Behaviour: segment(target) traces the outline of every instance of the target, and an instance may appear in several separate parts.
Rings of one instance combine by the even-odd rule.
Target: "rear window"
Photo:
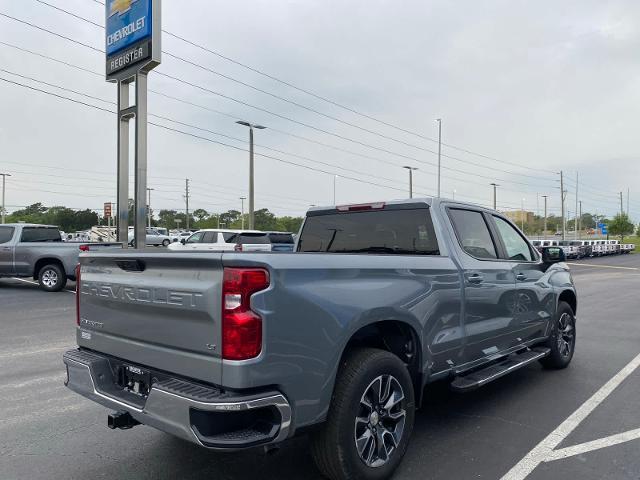
[[[14,228],[12,227],[4,227],[0,226],[0,244],[7,243],[12,239],[14,232]]]
[[[269,233],[268,236],[271,243],[276,244],[292,244],[294,243],[293,236],[292,234],[288,233]]]
[[[238,233],[232,234],[229,238],[225,238],[226,243],[245,244],[269,244],[271,243],[267,234],[263,233]]]
[[[439,251],[429,209],[418,209],[369,211],[311,216],[306,219],[298,244],[298,252],[363,253],[439,255]]]
[[[58,229],[52,228],[30,227],[25,227],[22,232],[21,238],[21,242],[60,242],[62,241],[60,233]]]

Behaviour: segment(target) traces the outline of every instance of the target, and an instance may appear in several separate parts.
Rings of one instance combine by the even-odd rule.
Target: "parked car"
[[[299,433],[311,434],[311,453],[321,471],[331,479],[388,479],[406,452],[414,424],[415,410],[423,404],[423,386],[437,380],[447,381],[458,392],[471,391],[538,360],[547,368],[564,368],[571,362],[575,345],[576,292],[561,248],[548,247],[539,255],[513,223],[497,212],[474,205],[435,199],[415,200],[313,209],[308,212],[294,253],[277,253],[219,251],[90,253],[82,256],[78,291],[77,348],[64,353],[68,388],[115,411],[107,419],[110,428],[130,428],[142,422],[206,448],[229,450],[277,444]]]
[[[146,245],[160,246],[161,245],[166,247],[170,245],[171,241],[170,237],[165,234],[161,234],[156,228],[152,228],[146,227]],[[130,227],[128,231],[128,241],[129,245],[133,246],[134,238],[134,228]]]
[[[180,244],[176,243],[171,244],[169,249],[177,251],[191,250],[228,251],[271,251],[271,243],[266,232],[247,230],[234,230],[204,229],[194,233],[187,238],[182,240]]]
[[[272,247],[271,250],[275,252],[290,252],[294,250],[295,241],[292,233],[286,232],[266,232]]]
[[[0,224],[0,277],[17,277],[32,278],[38,281],[41,289],[51,292],[60,291],[65,287],[68,279],[74,280],[76,275],[76,267],[79,262],[79,254],[83,251],[102,249],[106,247],[121,247],[122,243],[95,243],[63,242],[61,234],[57,227],[49,225],[29,224]]]

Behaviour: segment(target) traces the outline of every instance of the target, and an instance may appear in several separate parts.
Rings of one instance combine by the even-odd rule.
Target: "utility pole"
[[[186,230],[189,230],[190,225],[189,218],[189,178],[185,179],[185,194],[186,214]]]
[[[496,210],[497,210],[497,200],[496,193],[497,195],[497,190],[496,190],[499,185],[495,183],[492,183],[489,185],[493,186],[493,209]]]
[[[578,202],[578,191],[579,193],[578,184],[578,172],[576,172],[576,185],[575,200],[576,206],[575,210],[576,214],[576,217],[574,221],[574,240],[577,240],[577,222]]]
[[[148,221],[148,227],[151,228],[152,215],[151,210],[151,192],[155,189],[147,187],[148,199],[147,203]]]
[[[3,223],[4,225],[6,216],[5,201],[6,179],[6,177],[9,177],[13,175],[6,173],[0,173],[0,176],[2,176],[2,212],[1,217],[2,225]]]
[[[624,214],[623,201],[623,193],[621,190],[620,195],[620,213],[623,214]]]
[[[437,118],[438,126],[438,162],[437,185],[437,197],[439,198],[441,195],[441,151],[442,139],[441,135],[442,129],[442,118]]]
[[[241,200],[241,227],[244,231],[245,226],[244,209],[244,200],[247,198],[243,196],[238,198]],[[219,223],[219,219],[218,217],[218,221]]]
[[[521,200],[521,229],[523,233],[524,231],[524,222],[525,218],[524,203],[525,199],[523,197]]]
[[[265,129],[266,127],[244,121],[236,121],[237,124],[245,126],[249,128],[250,157],[249,166],[249,229],[254,229],[254,208],[255,204],[254,183],[254,136],[253,129]]]
[[[627,195],[627,214],[628,218],[630,214],[629,206],[630,196],[630,189],[628,186]]]
[[[563,171],[560,171],[560,179],[561,201],[561,210],[562,232],[562,240],[565,240],[565,195],[563,179]]]
[[[547,227],[547,201],[548,195],[544,195],[542,196],[544,199],[544,229],[543,236],[546,237]]]
[[[333,178],[333,205],[336,205],[336,189],[337,175],[334,175]]]
[[[401,167],[409,171],[409,198],[413,198],[413,179],[412,181],[413,175],[413,171],[418,169],[417,167],[405,166]]]
[[[580,199],[579,204],[579,211],[578,224],[578,228],[581,232],[582,226],[582,202]]]

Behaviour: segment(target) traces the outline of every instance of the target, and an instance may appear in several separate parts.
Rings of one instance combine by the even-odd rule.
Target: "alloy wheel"
[[[401,385],[396,378],[391,375],[381,375],[374,379],[365,390],[360,401],[358,414],[355,420],[354,438],[357,451],[361,460],[369,467],[381,467],[387,463],[391,455],[401,442],[404,429],[406,416],[404,392]]]
[[[566,358],[571,354],[575,337],[572,317],[567,313],[563,313],[558,320],[558,336],[557,338],[558,350],[561,355]]]
[[[55,287],[58,282],[58,276],[57,272],[51,269],[47,269],[42,275],[42,281],[43,285],[49,288],[51,288]]]

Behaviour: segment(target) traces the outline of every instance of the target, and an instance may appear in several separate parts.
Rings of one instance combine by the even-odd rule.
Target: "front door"
[[[497,215],[492,215],[501,244],[504,258],[513,264],[517,287],[517,297],[515,323],[515,333],[517,340],[522,342],[544,337],[546,326],[550,320],[550,313],[555,310],[553,305],[554,297],[548,282],[545,278],[545,269],[539,258],[521,233],[507,220]]]
[[[12,240],[15,233],[15,228],[8,226],[0,226],[0,275],[10,275],[15,274],[14,265],[14,244]]]
[[[463,359],[466,367],[494,358],[501,352],[507,350],[515,345],[513,332],[516,301],[516,285],[514,265],[500,258],[497,242],[489,227],[487,214],[479,210],[450,208],[449,212],[458,242],[459,255],[464,276],[464,295],[465,306],[464,325],[466,333]]]

